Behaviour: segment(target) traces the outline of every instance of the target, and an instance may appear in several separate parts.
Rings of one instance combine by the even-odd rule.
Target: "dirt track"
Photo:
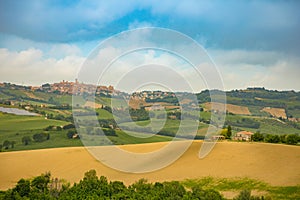
[[[63,178],[71,182],[79,181],[85,172],[91,169],[96,169],[98,174],[106,176],[111,180],[121,180],[128,184],[132,183],[141,178],[145,178],[151,181],[183,180],[189,178],[200,178],[205,176],[228,177],[249,177],[265,181],[273,185],[295,185],[300,184],[300,146],[295,146],[254,143],[219,142],[208,156],[203,159],[197,158],[202,141],[198,141],[193,143],[187,152],[173,164],[163,169],[151,173],[139,174],[134,174],[124,173],[110,169],[93,158],[83,147],[63,148],[0,153],[0,190],[6,189],[13,186],[21,177],[28,178],[39,175],[49,170],[54,177]],[[154,143],[150,144],[128,145],[121,147],[130,151],[139,152],[146,152],[161,148],[166,143]]]

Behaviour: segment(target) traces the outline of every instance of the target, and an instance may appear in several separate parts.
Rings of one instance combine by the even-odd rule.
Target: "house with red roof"
[[[235,134],[237,135],[234,137],[234,140],[245,141],[250,141],[252,140],[252,136],[254,133],[247,131],[241,131]]]

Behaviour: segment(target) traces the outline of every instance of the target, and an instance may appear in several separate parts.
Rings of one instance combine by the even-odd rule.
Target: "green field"
[[[205,189],[213,189],[218,191],[226,197],[225,193],[226,194],[230,193],[230,196],[236,196],[243,190],[248,190],[252,191],[252,195],[255,196],[269,198],[275,200],[283,200],[281,199],[289,200],[293,200],[300,199],[300,185],[296,186],[272,186],[266,183],[261,181],[248,178],[224,178],[206,177],[199,179],[194,179],[186,180],[182,182],[185,187],[191,188],[196,186]]]
[[[71,123],[67,122],[58,120],[46,119],[40,116],[21,116],[10,114],[0,113],[0,145],[6,140],[15,142],[14,147],[3,150],[4,151],[15,151],[20,150],[39,149],[48,148],[63,147],[78,146],[82,146],[81,140],[77,139],[68,139],[67,134],[68,130],[52,131],[45,131],[44,129],[49,126],[61,126]],[[114,144],[132,144],[143,143],[156,142],[169,141],[173,139],[171,137],[161,136],[157,136],[155,135],[150,137],[149,134],[135,132],[131,132],[132,136],[121,131],[116,131],[117,136],[107,136]],[[51,139],[41,142],[34,142],[33,140],[27,145],[22,144],[22,138],[25,136],[29,136],[30,138],[37,133],[49,133]],[[111,114],[104,110],[101,110],[101,117],[105,113],[109,119]]]
[[[58,126],[62,126],[68,124],[68,122],[60,121],[56,120],[46,119],[44,117],[36,116],[21,116],[10,114],[4,114],[0,112],[0,145],[6,140],[15,142],[14,148],[10,148],[7,150],[16,150],[33,149],[46,148],[68,146],[76,146],[80,145],[80,141],[71,140],[67,139],[66,135],[66,131],[51,131],[46,133],[50,133],[50,140],[42,142],[32,142],[28,145],[24,145],[22,142],[22,137],[27,136],[31,137],[35,134],[45,132],[43,129],[51,125]]]
[[[0,112],[0,131],[4,133],[6,131],[11,132],[24,131],[28,131],[38,129],[42,129],[50,125],[54,125],[59,126],[67,124],[67,122],[60,121],[56,120],[46,119],[42,116],[21,116],[10,114],[4,114]]]
[[[5,151],[25,149],[47,148],[52,147],[75,146],[81,145],[80,140],[69,139],[66,137],[68,130],[56,131],[45,131],[44,129],[50,125],[61,126],[72,123],[72,112],[75,111],[82,115],[79,119],[84,121],[83,127],[90,128],[94,126],[91,119],[94,110],[83,106],[86,102],[91,100],[89,95],[75,96],[68,94],[61,94],[58,92],[32,91],[21,86],[9,86],[0,88],[0,106],[7,107],[24,108],[29,105],[31,112],[35,112],[40,114],[40,116],[19,116],[0,113],[0,146],[6,140],[15,142],[14,148],[5,149]],[[300,117],[300,112],[299,93],[284,91],[286,92],[271,91],[260,89],[248,89],[246,90],[238,90],[226,92],[227,96],[227,102],[236,105],[248,107],[252,115],[247,116],[243,115],[227,114],[224,128],[231,124],[233,134],[243,130],[265,134],[274,134],[278,135],[287,134],[300,134],[300,123],[292,123],[286,120],[272,117],[267,113],[260,110],[267,106],[278,108],[285,108],[288,116]],[[197,138],[200,139],[205,135],[210,123],[211,111],[199,111],[194,110],[183,113],[184,119],[183,123],[177,115],[175,119],[168,118],[164,124],[158,125],[161,129],[154,128],[150,126],[150,120],[138,119],[143,121],[127,122],[131,119],[121,112],[120,115],[115,118],[123,122],[119,124],[115,124],[113,113],[111,113],[111,98],[102,96],[95,96],[95,103],[104,105],[105,109],[96,108],[97,119],[107,126],[114,124],[117,136],[108,136],[114,144],[123,144],[166,141],[171,140],[174,135],[176,135],[180,126],[182,127],[184,132],[182,136],[191,137],[190,128],[195,124],[195,120],[199,119]],[[22,144],[22,137],[27,136],[31,137],[37,133],[43,133],[50,134],[50,139],[41,143],[32,142],[28,145]],[[154,123],[164,122],[160,119],[165,111],[158,111],[146,113],[143,114],[151,116]],[[209,94],[205,91],[199,94],[199,108],[203,107],[204,103],[209,102]],[[113,98],[116,107],[121,108],[124,101],[118,98]],[[173,110],[166,110],[169,116],[173,114],[179,111]],[[72,97],[78,105],[72,108]],[[125,127],[123,131],[117,130],[117,126],[121,126]],[[150,137],[146,137],[152,133],[156,133],[156,136]],[[173,104],[169,102],[164,102],[162,97],[161,103]],[[135,137],[126,134],[126,132],[132,133]],[[12,105],[6,103],[12,101]]]

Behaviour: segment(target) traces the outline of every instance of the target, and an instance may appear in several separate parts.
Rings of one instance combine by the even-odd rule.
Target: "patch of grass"
[[[243,178],[230,178],[232,179],[226,178],[205,177],[204,178],[187,180],[183,182],[185,186],[190,188],[194,186],[200,186],[205,189],[210,189],[214,188],[217,190],[223,191],[234,190],[234,191],[239,190],[247,189],[254,190],[254,189],[259,190],[266,190],[268,186],[266,183],[256,180],[245,177]]]
[[[11,141],[15,141],[16,143],[13,148],[10,148],[6,151],[12,151],[29,149],[48,148],[52,147],[71,146],[78,146],[78,143],[71,142],[67,139],[65,131],[50,132],[50,140],[39,143],[32,142],[28,145],[22,144],[22,138],[25,136],[29,136],[32,140],[32,136],[37,133],[41,133],[45,131],[43,129],[51,125],[58,126],[62,126],[68,124],[68,122],[61,121],[57,120],[45,119],[44,117],[36,116],[21,116],[10,114],[0,113],[0,145],[6,140]]]
[[[108,112],[107,110],[101,109],[96,109],[96,111],[99,115],[98,116],[99,119],[113,119],[113,117],[112,113]]]
[[[2,132],[9,131],[13,131],[15,132],[23,130],[28,130],[41,129],[46,127],[50,125],[54,125],[59,126],[67,124],[67,122],[55,120],[47,119],[43,118],[45,117],[37,116],[19,116],[11,114],[1,114],[0,117],[0,131]]]
[[[22,142],[22,137],[24,136],[28,136],[32,138],[32,134],[44,132],[43,130],[35,130],[31,132],[21,132],[15,137],[6,138],[10,141],[16,141],[15,147],[14,148],[10,148],[5,151],[15,151],[24,150],[43,149],[48,148],[67,147],[82,146],[81,140],[77,139],[68,139],[66,135],[67,131],[54,131],[48,132],[50,135],[50,139],[42,142],[37,142],[31,141],[29,145],[24,145]]]
[[[268,119],[264,119],[260,120],[261,125],[260,127],[260,131],[261,133],[272,134],[289,134],[300,133],[300,130],[293,127],[289,125],[284,122],[281,122],[276,119],[272,119],[270,118]]]
[[[117,135],[117,137],[111,136],[109,136],[110,139],[117,144],[137,144],[144,143],[161,142],[170,141],[174,138],[170,137],[157,135],[152,135],[144,133],[134,132],[130,131],[130,135],[121,131],[116,131]]]
[[[107,141],[107,138],[114,144],[116,145],[133,144],[149,143],[171,141],[173,138],[165,136],[155,135],[144,133],[129,131],[124,132],[119,130],[116,131],[116,136],[108,136],[105,138],[107,136],[96,135],[84,135],[84,140],[83,140],[85,144],[93,146],[103,146],[111,144],[111,143]]]
[[[189,189],[196,186],[200,187],[204,189],[214,189],[220,192],[239,192],[246,189],[250,190],[255,191],[263,192],[265,197],[270,197],[274,200],[280,200],[284,199],[291,200],[300,199],[300,185],[296,186],[272,186],[262,181],[257,180],[244,177],[245,178],[221,178],[209,177],[205,177],[200,179],[192,179],[186,180],[182,182],[185,187]]]
[[[300,185],[296,186],[292,186],[278,187],[270,187],[268,190],[273,200],[274,199],[280,199],[293,200],[300,199]]]

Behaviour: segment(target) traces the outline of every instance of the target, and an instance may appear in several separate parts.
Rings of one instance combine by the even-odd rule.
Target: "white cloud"
[[[234,89],[258,86],[259,87],[265,87],[270,89],[289,90],[300,90],[300,84],[299,77],[300,71],[299,67],[300,59],[296,57],[282,53],[273,51],[261,51],[239,50],[216,50],[210,49],[208,51],[220,70],[224,79],[225,89]]]
[[[143,21],[141,22],[137,20],[136,20],[132,22],[131,22],[128,27],[128,30],[139,28],[152,27],[154,26],[151,24],[151,23]]]
[[[299,66],[300,60],[299,58],[272,51],[222,50],[210,49],[208,51],[220,71],[224,84],[226,90],[243,88],[256,86],[282,90],[300,90],[299,77],[300,71]],[[60,55],[66,54],[61,58],[50,58],[44,54],[42,50],[33,48],[21,51],[10,51],[5,48],[0,49],[0,82],[11,82],[20,84],[23,83],[29,85],[40,85],[46,82],[56,82],[62,80],[74,80],[86,57],[76,55],[80,53],[75,46],[72,51],[73,46],[65,45],[61,45],[52,47],[53,52],[56,49],[61,50]],[[212,69],[204,63],[200,66],[201,73],[208,76],[202,77],[194,72],[191,66],[180,58],[167,52],[151,50],[138,50],[117,59],[103,75],[100,85],[116,84],[122,77],[128,73],[132,73],[136,76],[135,70],[142,65],[160,65],[168,67],[160,73],[151,74],[156,81],[172,78],[167,74],[168,70],[175,71],[191,83],[194,91],[205,89],[205,81],[211,79],[213,84],[215,78],[213,73],[207,73]],[[88,68],[85,82],[91,80],[99,80],[101,69],[98,68],[99,58],[105,58],[104,61],[108,63],[122,52],[122,48],[117,48],[110,46],[98,52],[95,60],[88,60],[96,62],[95,68]],[[137,81],[141,82],[145,75],[135,77]],[[180,86],[180,82],[178,81],[177,85]],[[87,63],[88,65],[93,63]]]
[[[57,44],[53,45],[48,54],[52,57],[60,57],[73,56],[77,56],[81,55],[81,51],[80,48],[75,45],[67,44]]]
[[[5,49],[0,49],[0,78],[1,82],[10,82],[19,84],[23,83],[27,85],[40,85],[46,82],[53,82],[63,80],[74,80],[81,65],[84,60],[84,57],[72,56],[67,56],[63,58],[59,59],[51,58],[44,58],[41,50],[35,49],[30,49],[18,52],[12,52]]]

